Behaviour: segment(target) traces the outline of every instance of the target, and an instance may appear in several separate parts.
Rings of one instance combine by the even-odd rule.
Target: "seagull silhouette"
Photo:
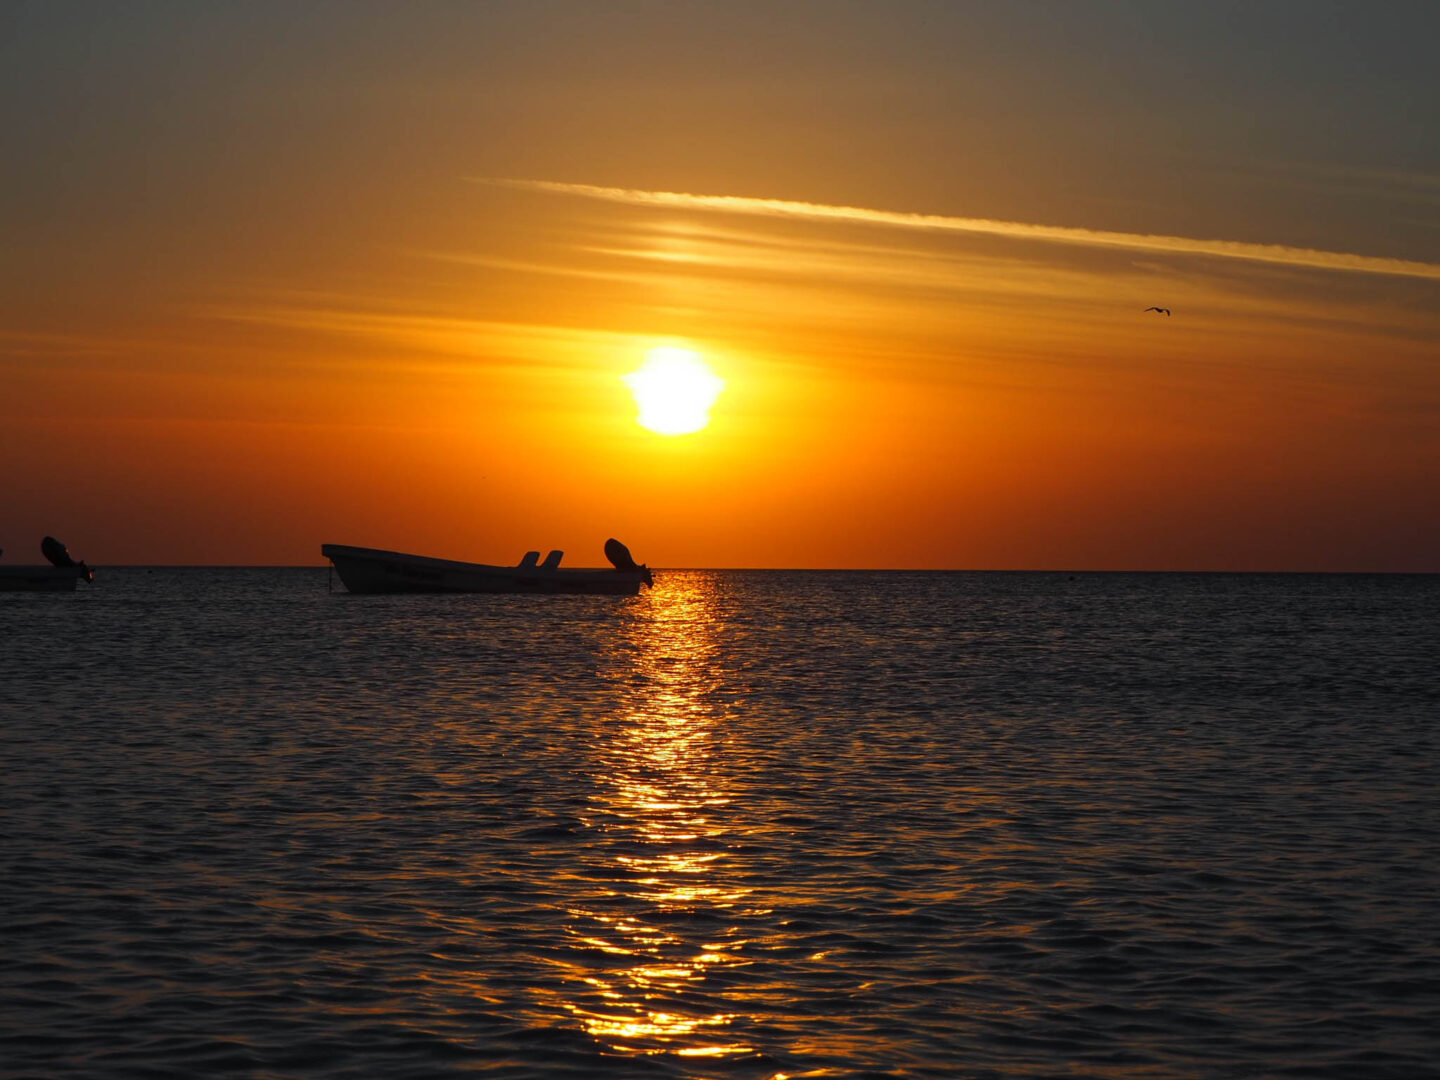
[[[1152,306],[1143,310],[1146,312],[1154,311],[1168,316],[1172,315],[1170,309]]]

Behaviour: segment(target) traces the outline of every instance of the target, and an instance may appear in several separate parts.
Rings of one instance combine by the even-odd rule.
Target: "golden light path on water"
[[[712,687],[714,581],[672,574],[663,589],[650,591],[630,628],[631,690],[617,730],[595,757],[595,787],[588,824],[601,832],[617,890],[608,902],[573,908],[569,930],[578,944],[601,951],[606,960],[574,974],[589,990],[564,1004],[588,1034],[622,1054],[722,1057],[752,1053],[755,1048],[726,1034],[739,1015],[716,1005],[715,991],[706,986],[720,970],[743,964],[737,952],[747,943],[735,930],[736,917],[750,890],[729,882],[717,814],[732,800],[714,771],[718,720],[707,693]]]

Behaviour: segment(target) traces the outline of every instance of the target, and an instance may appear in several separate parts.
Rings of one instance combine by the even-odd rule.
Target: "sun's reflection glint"
[[[647,597],[631,627],[617,682],[627,687],[621,721],[612,739],[598,750],[588,825],[604,838],[610,889],[570,912],[572,944],[594,952],[573,981],[580,990],[564,1006],[587,1033],[619,1053],[709,1058],[755,1052],[733,1034],[719,1036],[744,1015],[716,1005],[715,972],[746,965],[736,913],[750,891],[729,878],[723,814],[732,800],[717,766],[718,720],[712,701],[715,681],[714,583],[702,575],[671,575]]]

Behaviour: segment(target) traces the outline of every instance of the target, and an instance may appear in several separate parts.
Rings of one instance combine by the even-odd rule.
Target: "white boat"
[[[612,538],[604,546],[612,568],[559,568],[564,553],[552,550],[542,563],[537,552],[530,552],[515,566],[478,564],[378,549],[326,543],[320,548],[350,593],[430,593],[439,592],[636,595],[642,585],[654,585],[649,567],[634,562],[625,546]]]

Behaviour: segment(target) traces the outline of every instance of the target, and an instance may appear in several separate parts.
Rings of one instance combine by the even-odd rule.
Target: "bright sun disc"
[[[649,430],[666,435],[688,434],[704,428],[709,422],[709,411],[725,384],[694,351],[673,347],[660,347],[650,351],[642,369],[622,377],[630,388],[639,409],[638,423]]]

